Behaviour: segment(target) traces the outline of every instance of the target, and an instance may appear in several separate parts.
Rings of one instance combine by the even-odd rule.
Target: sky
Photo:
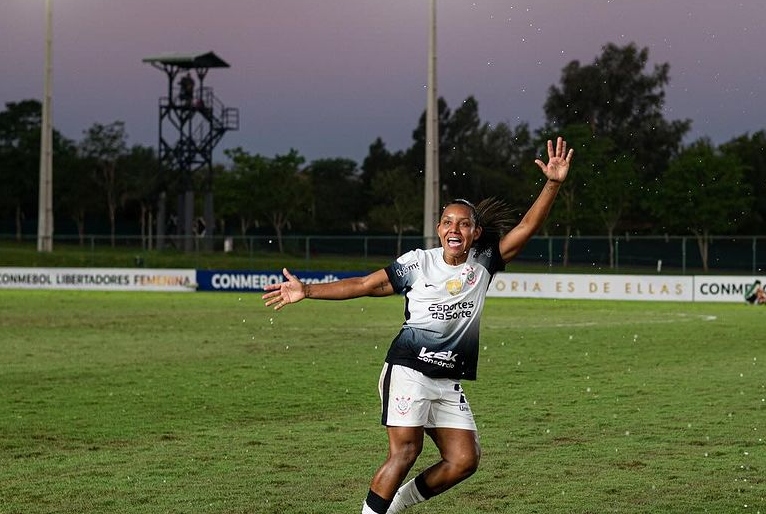
[[[240,110],[240,130],[226,133],[215,151],[221,162],[224,148],[242,147],[245,151],[270,157],[295,149],[309,161],[324,158],[349,158],[361,163],[374,139],[380,137],[391,152],[411,147],[412,133],[426,104],[430,0],[53,0],[53,127],[77,142],[91,125],[124,121],[129,143],[156,147],[158,139],[159,97],[166,94],[166,75],[141,59],[170,52],[191,53],[216,52],[231,68],[212,69],[204,82],[226,106]],[[454,111],[468,96],[476,97],[482,122],[516,125],[525,121],[534,130],[544,123],[544,105],[550,86],[559,85],[562,69],[573,60],[590,65],[608,43],[649,48],[650,64],[670,63],[670,83],[666,87],[665,118],[693,120],[687,142],[708,136],[716,145],[744,134],[766,129],[766,2],[756,0],[437,0],[437,92]],[[4,104],[31,98],[42,99],[45,43],[45,0],[0,0],[0,103]]]

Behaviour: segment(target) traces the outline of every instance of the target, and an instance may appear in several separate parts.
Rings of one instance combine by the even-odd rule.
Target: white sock
[[[418,490],[415,484],[415,479],[413,478],[399,488],[395,495],[389,508],[386,514],[396,514],[401,512],[405,509],[418,503],[425,501],[425,499]]]
[[[361,514],[377,514],[367,505],[366,501],[363,504]]]

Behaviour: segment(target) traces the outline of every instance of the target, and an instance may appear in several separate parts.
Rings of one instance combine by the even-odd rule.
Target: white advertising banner
[[[740,303],[744,301],[746,290],[759,279],[763,285],[766,279],[758,277],[744,276],[703,276],[699,275],[695,277],[695,301],[737,302]]]
[[[498,273],[490,284],[488,295],[492,297],[525,298],[571,299],[703,302],[745,302],[745,292],[760,278],[751,276],[698,275],[694,276],[520,273]],[[0,289],[54,289],[75,290],[191,292],[198,290],[198,282],[202,282],[200,289],[205,290],[205,276],[215,272],[199,271],[184,269],[96,268],[32,268],[0,267]]]
[[[105,268],[0,268],[0,289],[54,289],[77,290],[134,291],[161,291],[190,292],[196,289],[196,270],[172,269]]]
[[[497,273],[490,285],[488,295],[498,297],[578,299],[596,299],[668,301],[694,301],[694,278],[690,276],[565,274],[533,274]],[[716,301],[713,297],[708,301]]]

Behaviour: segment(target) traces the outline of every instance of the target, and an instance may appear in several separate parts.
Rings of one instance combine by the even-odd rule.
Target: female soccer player
[[[367,296],[384,296],[400,293],[406,297],[405,319],[401,329],[391,344],[380,376],[379,387],[382,404],[382,424],[387,427],[389,450],[386,460],[373,476],[361,514],[394,514],[445,491],[475,473],[480,459],[480,450],[474,418],[459,381],[476,379],[480,318],[491,277],[516,256],[546,219],[560,186],[567,176],[573,154],[560,136],[555,143],[547,142],[548,163],[535,160],[548,180],[536,200],[518,224],[511,228],[510,212],[501,201],[485,200],[475,207],[467,200],[455,200],[444,207],[437,228],[441,247],[407,252],[390,265],[363,277],[355,277],[324,284],[304,284],[287,270],[282,270],[287,281],[265,287],[264,304],[277,310],[305,299],[341,300]],[[433,440],[440,452],[440,460],[403,485],[404,480],[421,452],[426,434]]]

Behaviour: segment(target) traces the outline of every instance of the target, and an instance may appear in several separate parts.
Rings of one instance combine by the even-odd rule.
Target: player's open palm
[[[303,283],[301,282],[285,268],[283,268],[283,274],[287,280],[279,283],[265,286],[263,290],[268,291],[262,297],[267,307],[272,306],[275,310],[279,310],[286,305],[291,303],[295,303],[305,298],[305,292]]]
[[[562,137],[558,137],[554,148],[552,141],[548,140],[547,144],[548,162],[546,165],[542,160],[538,159],[535,162],[540,168],[549,180],[558,182],[562,182],[566,179],[573,154],[573,149],[567,150],[566,142]]]

